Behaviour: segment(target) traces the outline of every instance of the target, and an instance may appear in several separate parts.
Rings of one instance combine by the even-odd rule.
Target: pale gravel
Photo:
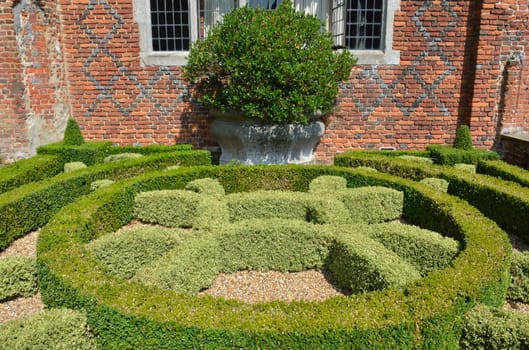
[[[322,301],[331,297],[346,295],[331,283],[324,274],[316,270],[309,270],[294,273],[243,271],[232,274],[220,274],[209,289],[203,291],[198,295],[210,295],[227,299],[235,299],[250,303],[267,302],[275,300],[289,301]],[[0,324],[9,320],[38,313],[45,309],[39,293],[33,297],[27,298],[20,298],[6,302],[0,304]],[[5,250],[0,253],[0,259],[7,256],[18,255],[36,257],[36,245],[39,229],[15,241]],[[505,309],[517,311],[529,315],[529,304],[508,301],[505,305]],[[529,251],[529,245],[516,237],[511,236],[511,243],[514,249],[520,251]]]

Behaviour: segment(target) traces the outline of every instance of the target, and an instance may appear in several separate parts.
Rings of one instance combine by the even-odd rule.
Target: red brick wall
[[[364,65],[355,67],[338,97],[339,107],[328,119],[327,132],[317,148],[318,161],[331,161],[335,154],[351,148],[368,148],[393,147],[397,149],[420,149],[431,143],[451,144],[457,127],[461,123],[470,124],[475,146],[493,148],[498,131],[511,125],[528,130],[528,70],[525,63],[525,51],[529,39],[526,0],[467,0],[463,1],[449,0],[415,1],[401,0],[401,10],[396,13],[393,48],[401,53],[400,65]],[[49,101],[63,101],[82,127],[85,138],[92,140],[109,140],[119,144],[190,143],[197,147],[207,147],[215,144],[208,134],[209,119],[206,112],[189,102],[185,82],[181,81],[178,67],[140,66],[138,25],[134,22],[132,0],[51,0],[43,2],[51,24],[47,34],[48,58],[40,63],[56,73],[55,85],[47,82],[51,90],[37,84],[50,72],[43,70],[29,71],[23,74],[35,74],[33,93],[26,76],[22,77],[30,92],[30,98],[24,101],[29,111],[23,111],[21,103],[4,103],[0,112],[0,117],[11,123],[25,113],[46,115],[50,109]],[[0,63],[0,87],[8,81],[19,82],[21,76],[10,72],[7,61]],[[8,31],[12,25],[9,11],[5,10],[0,20],[0,31]],[[61,54],[50,50],[50,37],[60,41]],[[15,84],[3,88],[9,90],[11,102],[18,97]],[[41,58],[37,55],[31,58],[36,62]],[[61,22],[55,20],[60,14]]]
[[[24,86],[20,70],[21,65],[18,53],[12,9],[13,1],[7,1],[0,4],[0,36],[2,39],[2,48],[0,52],[0,157],[9,160],[29,155],[29,151],[25,118],[26,113],[23,102]]]
[[[3,47],[0,64],[0,88],[2,92],[0,100],[0,156],[12,160],[33,155],[38,146],[60,140],[70,113],[66,88],[65,70],[60,47],[60,27],[54,2],[52,2],[53,8],[27,1],[8,2],[1,3],[0,35]]]

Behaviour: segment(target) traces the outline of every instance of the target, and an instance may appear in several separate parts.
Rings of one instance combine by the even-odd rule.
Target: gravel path
[[[220,274],[213,284],[209,289],[203,291],[198,295],[208,295],[222,297],[228,299],[236,299],[249,303],[267,302],[272,300],[293,301],[321,301],[331,297],[345,295],[343,291],[333,285],[324,274],[316,270],[310,270],[294,273],[243,271],[232,274]],[[45,309],[39,293],[35,296],[30,298],[20,298],[6,302],[0,304],[0,324],[12,319],[37,313]],[[13,255],[36,256],[36,241],[38,237],[39,231],[35,231],[16,241],[4,251],[0,253],[0,259]],[[507,301],[505,305],[505,309],[515,310],[529,315],[529,304]],[[511,242],[515,250],[524,251],[529,251],[529,245],[525,243],[516,237],[511,237]]]

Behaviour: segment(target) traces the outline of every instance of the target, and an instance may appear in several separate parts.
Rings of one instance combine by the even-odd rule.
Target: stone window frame
[[[138,25],[139,29],[140,49],[140,62],[142,66],[182,66],[186,64],[187,58],[189,51],[153,51],[152,46],[152,37],[150,13],[150,0],[133,0],[134,12],[134,20]],[[394,18],[395,14],[400,8],[400,4],[401,0],[385,0],[386,9],[385,13],[384,34],[384,44],[382,50],[350,50],[358,60],[357,65],[396,65],[400,63],[400,51],[393,50],[393,38]],[[198,39],[198,16],[189,16],[194,17],[195,21],[191,20],[190,27],[192,41]],[[190,13],[198,14],[199,9],[195,0],[189,0]]]

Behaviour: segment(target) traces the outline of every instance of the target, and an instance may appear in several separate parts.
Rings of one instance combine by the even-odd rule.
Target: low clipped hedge
[[[151,155],[161,153],[181,151],[188,151],[192,150],[192,146],[187,144],[171,145],[125,146],[113,146],[111,142],[107,141],[99,141],[97,142],[87,142],[78,146],[66,145],[60,142],[38,147],[36,153],[41,154],[54,155],[58,157],[62,163],[80,161],[89,166],[103,162],[104,158],[108,156],[123,153],[138,153],[146,155]]]
[[[491,350],[516,349],[529,349],[529,320],[527,316],[516,312],[504,310],[497,308],[492,308],[485,305],[477,304],[466,316],[463,337],[461,343],[461,349],[466,350],[486,349]]]
[[[0,302],[1,302],[20,297],[27,297],[32,296],[37,293],[38,288],[37,283],[37,268],[35,258],[19,256],[9,256],[4,258],[0,259]]]
[[[11,190],[25,184],[42,180],[46,178],[54,176],[63,171],[63,164],[58,157],[51,155],[38,155],[33,157],[0,167],[0,194]]]
[[[511,283],[507,293],[507,297],[512,300],[526,302],[524,303],[529,303],[529,252],[525,252],[523,253],[515,251],[513,253],[513,257],[511,267]]]
[[[86,196],[62,209],[42,230],[37,247],[40,288],[45,304],[51,307],[62,306],[86,311],[89,325],[97,335],[98,346],[105,349],[240,348],[283,348],[296,349],[319,348],[405,349],[416,348],[428,349],[457,348],[461,337],[463,316],[477,301],[498,306],[503,303],[509,279],[510,245],[506,234],[494,223],[465,202],[415,182],[385,174],[334,167],[302,166],[246,166],[182,168],[171,172],[156,172],[120,182]],[[164,189],[182,189],[190,181],[206,177],[217,178],[228,193],[261,189],[307,191],[311,179],[321,175],[345,176],[349,187],[372,186],[391,187],[404,192],[404,216],[409,222],[460,240],[464,248],[447,268],[429,274],[404,290],[391,289],[346,297],[333,298],[317,303],[306,302],[249,304],[209,297],[198,298],[118,279],[110,275],[87,254],[83,243],[115,230],[129,222],[133,216],[134,197],[139,192]]]
[[[375,168],[379,171],[419,181],[428,177],[441,178],[449,182],[448,192],[467,201],[493,220],[505,230],[517,235],[525,241],[529,241],[529,188],[513,182],[503,180],[492,176],[481,174],[472,174],[465,171],[460,171],[450,166],[443,166],[412,163],[389,157],[382,153],[372,153],[367,155],[361,152],[347,151],[335,158],[335,165],[351,167],[368,166]]]
[[[210,152],[197,150],[195,151],[183,151],[163,153],[118,163],[101,164],[71,173],[64,173],[43,181],[24,185],[6,193],[0,194],[0,250],[4,250],[14,240],[44,225],[61,207],[90,192],[90,186],[93,181],[104,179],[119,179],[133,176],[143,173],[144,171],[162,169],[172,164],[189,165],[211,164]]]
[[[433,271],[447,267],[459,251],[459,243],[454,239],[447,237],[443,237],[435,232],[414,226],[391,223],[384,223],[363,227],[369,237],[381,243],[420,271],[420,273],[424,276]]]
[[[74,310],[58,309],[50,309],[33,316],[10,321],[0,325],[0,342],[2,349],[17,350],[45,350],[50,349],[65,350],[69,349],[74,350],[96,350],[97,348],[95,340],[86,323],[86,316]]]
[[[477,172],[500,178],[504,180],[516,182],[525,187],[529,187],[529,171],[525,169],[507,163],[502,161],[490,161],[480,160],[477,165]]]
[[[452,165],[460,163],[471,164],[477,164],[481,160],[499,160],[499,156],[496,152],[480,149],[479,148],[465,149],[458,148],[442,145],[430,145],[426,148],[430,153],[430,157],[434,159],[437,164],[448,165]]]
[[[104,267],[108,272],[115,275],[120,278],[127,279],[131,278],[136,274],[139,269],[160,257],[174,248],[177,243],[181,242],[184,235],[184,231],[179,229],[161,230],[159,228],[148,226],[141,226],[139,227],[124,228],[115,234],[106,235],[97,240],[92,241],[88,246],[88,249],[93,255]]]

